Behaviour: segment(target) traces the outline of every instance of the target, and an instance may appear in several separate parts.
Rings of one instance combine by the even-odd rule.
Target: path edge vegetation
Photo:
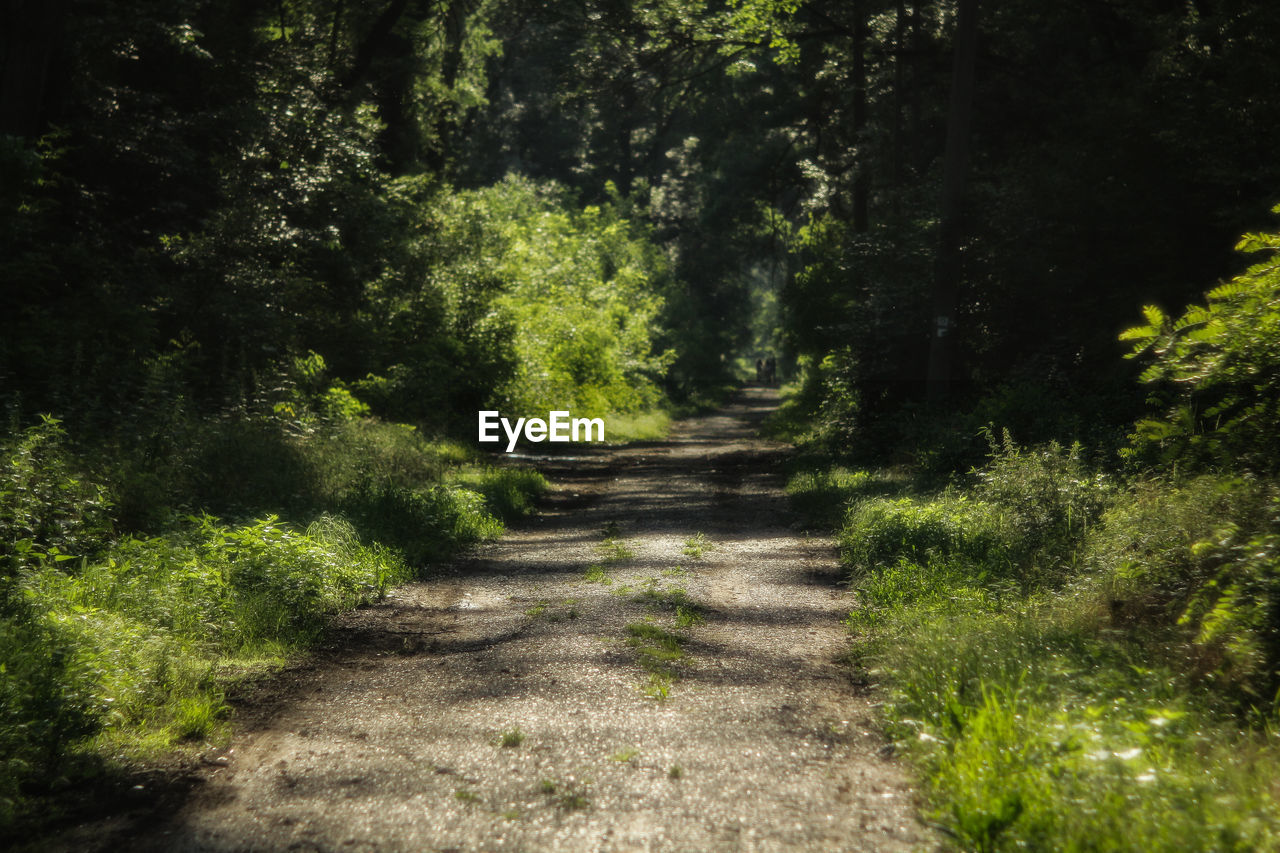
[[[885,690],[887,732],[918,774],[926,801],[923,818],[964,850],[1280,850],[1280,453],[1280,234],[1248,234],[1237,245],[1257,262],[1175,318],[1147,305],[1142,322],[1120,335],[1146,367],[1140,378],[1151,392],[1148,412],[1112,456],[1078,443],[1025,446],[993,422],[982,428],[986,459],[971,467],[940,471],[934,446],[904,452],[915,464],[861,469],[823,443],[823,413],[798,418],[799,394],[777,421],[807,452],[788,482],[793,503],[816,525],[836,529],[840,556],[857,603],[845,621],[852,637],[850,659]]]
[[[89,428],[102,414],[22,418],[19,399],[10,400],[10,427],[0,443],[0,837],[58,823],[70,791],[105,784],[140,763],[159,761],[176,746],[218,740],[226,730],[228,689],[277,667],[316,644],[332,614],[381,599],[392,586],[421,577],[469,545],[499,537],[507,522],[530,513],[548,483],[535,471],[479,454],[461,432],[474,415],[445,430],[439,419],[460,400],[431,402],[437,390],[471,394],[441,372],[440,354],[400,340],[398,325],[423,319],[420,308],[394,295],[381,322],[404,363],[358,381],[342,381],[316,351],[283,358],[275,374],[255,378],[247,399],[211,407],[186,395],[198,348],[174,341],[175,351],[151,360],[146,395],[155,416],[118,419],[100,433]],[[606,417],[611,441],[659,438],[678,411],[656,382],[673,356],[653,343],[667,270],[644,230],[613,206],[580,206],[557,186],[514,179],[481,190],[414,196],[418,216],[431,217],[439,241],[462,253],[439,259],[429,286],[462,314],[475,309],[470,280],[480,270],[489,281],[485,332],[500,363],[478,367],[485,405],[528,416],[571,403],[575,412]]]

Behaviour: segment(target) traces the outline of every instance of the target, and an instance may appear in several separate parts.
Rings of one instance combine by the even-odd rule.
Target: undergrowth
[[[376,599],[465,546],[501,534],[504,520],[527,514],[546,482],[535,472],[478,465],[460,444],[428,441],[411,428],[362,420],[310,427],[250,420],[214,427],[182,421],[192,445],[169,449],[150,468],[173,476],[178,484],[157,484],[134,457],[123,457],[91,474],[94,458],[76,454],[59,422],[47,418],[0,446],[0,809],[0,836],[39,817],[41,796],[118,762],[146,758],[179,742],[214,736],[226,715],[225,692],[233,681],[265,671],[318,639],[330,615]],[[222,508],[222,518],[175,500],[184,489],[188,500]]]
[[[853,660],[886,686],[889,732],[920,769],[928,801],[928,818],[964,848],[978,850],[1280,850],[1280,744],[1275,733],[1280,645],[1274,640],[1280,606],[1280,494],[1272,482],[1218,476],[1137,478],[1126,483],[1090,468],[1076,448],[1018,446],[1006,437],[992,443],[988,463],[940,493],[887,494],[874,485],[882,475],[838,469],[796,476],[789,487],[797,504],[819,517],[838,495],[843,513],[837,538],[858,601],[847,622],[855,640]]]

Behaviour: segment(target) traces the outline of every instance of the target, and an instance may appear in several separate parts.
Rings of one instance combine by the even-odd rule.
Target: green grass
[[[888,496],[901,491],[902,486],[881,473],[850,469],[842,466],[835,466],[800,471],[789,478],[786,489],[793,507],[798,511],[815,527],[830,529],[839,525],[850,502],[864,498]]]
[[[599,583],[610,586],[613,582],[603,565],[597,564],[591,564],[586,570],[584,574],[584,581],[592,583]]]
[[[641,754],[639,749],[628,747],[610,756],[610,760],[620,763],[630,763]]]
[[[846,623],[856,638],[854,660],[885,686],[888,730],[917,768],[927,800],[926,816],[966,850],[1280,850],[1280,742],[1270,699],[1248,686],[1260,683],[1254,611],[1216,586],[1224,576],[1252,595],[1264,595],[1257,554],[1271,546],[1256,525],[1265,524],[1266,490],[1201,479],[1182,484],[1136,483],[1126,492],[1084,469],[1069,452],[1050,446],[1038,452],[1001,448],[997,460],[978,473],[976,489],[912,497],[852,495],[838,538],[857,602]]]
[[[580,603],[579,599],[573,598],[567,598],[558,606],[546,601],[540,601],[524,611],[527,616],[536,619],[544,619],[550,622],[559,622],[569,619],[577,619],[581,615],[576,606]]]
[[[716,547],[702,532],[698,532],[686,541],[682,553],[694,559],[701,559],[708,551],[712,550]]]
[[[474,466],[472,451],[451,442],[431,442],[409,427],[357,419],[293,435],[266,419],[207,422],[178,419],[149,469],[134,467],[127,447],[110,466],[110,488],[92,481],[65,446],[57,423],[45,423],[5,442],[0,460],[0,692],[0,835],[20,822],[37,823],[47,780],[75,777],[80,766],[107,773],[117,764],[154,758],[177,743],[222,737],[226,724],[225,694],[231,685],[277,667],[315,642],[333,614],[373,601],[439,559],[503,531],[501,518],[526,513],[546,483],[532,472]],[[176,514],[166,503],[180,498],[188,505],[224,507],[239,520]],[[147,534],[124,535],[130,526],[150,527]],[[290,514],[288,518],[260,511],[272,508]]]
[[[614,414],[605,418],[607,441],[614,443],[648,440],[660,440],[666,438],[670,430],[671,418],[667,412],[656,409],[636,414]]]
[[[541,779],[538,788],[540,793],[552,799],[553,803],[559,808],[566,811],[584,810],[590,806],[590,802],[588,794],[589,784],[581,781],[571,780],[564,782],[558,782],[548,779]]]
[[[627,642],[635,651],[637,663],[645,670],[648,676],[644,691],[652,698],[667,699],[672,686],[679,677],[674,665],[688,657],[683,648],[684,638],[650,622],[638,622],[627,625]]]
[[[499,737],[499,745],[504,748],[519,748],[524,742],[527,736],[517,727],[513,727],[501,733]]]
[[[1106,638],[1070,607],[1046,613],[1034,603],[1009,614],[954,614],[918,626],[910,641],[884,651],[877,660],[892,684],[892,728],[923,772],[932,805],[930,814],[971,849],[1057,849],[1176,850],[1275,849],[1280,843],[1280,744],[1273,733],[1246,730],[1187,690],[1177,670],[1153,664],[1147,648]]]
[[[597,547],[604,563],[612,564],[628,561],[635,557],[634,551],[622,540],[613,536],[608,536]]]

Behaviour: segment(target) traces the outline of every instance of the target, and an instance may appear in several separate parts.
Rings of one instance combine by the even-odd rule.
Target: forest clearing
[[[1280,850],[1280,158],[1280,5],[1260,0],[1013,0],[282,0],[274,2],[10,2],[0,22],[0,845],[20,850]]]

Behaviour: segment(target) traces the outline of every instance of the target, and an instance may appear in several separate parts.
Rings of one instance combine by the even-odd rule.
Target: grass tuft
[[[708,551],[712,550],[716,547],[702,532],[698,532],[692,537],[687,540],[681,552],[694,559],[702,559]]]

